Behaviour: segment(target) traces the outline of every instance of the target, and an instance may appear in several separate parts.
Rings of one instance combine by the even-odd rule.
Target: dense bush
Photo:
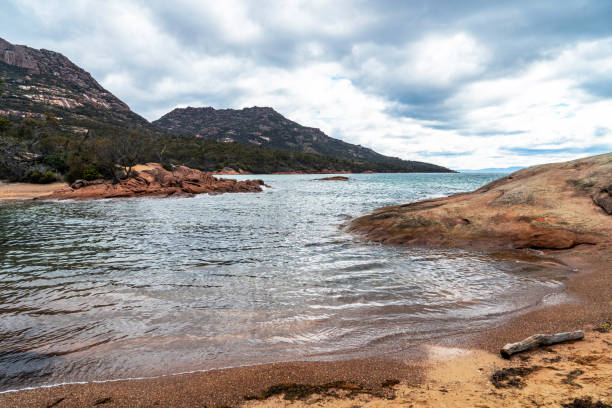
[[[44,157],[43,162],[45,164],[52,168],[61,173],[65,173],[69,168],[68,164],[66,162],[66,158],[65,154],[59,153],[54,153],[48,155]]]
[[[41,184],[46,184],[51,183],[57,181],[56,175],[51,171],[41,172],[37,171],[33,171],[27,176],[25,181],[32,183]]]
[[[88,166],[83,170],[81,179],[89,180],[89,181],[101,178],[102,176],[98,170],[93,166]]]

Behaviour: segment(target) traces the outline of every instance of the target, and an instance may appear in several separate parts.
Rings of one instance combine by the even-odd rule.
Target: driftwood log
[[[547,334],[537,334],[529,337],[519,342],[506,344],[500,351],[501,356],[505,358],[509,358],[514,354],[533,349],[538,347],[551,345],[568,341],[582,340],[585,337],[583,331],[575,331],[573,332],[566,332],[549,335]]]

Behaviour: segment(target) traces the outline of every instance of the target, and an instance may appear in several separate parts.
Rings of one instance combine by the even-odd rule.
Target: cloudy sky
[[[428,161],[458,169],[517,166],[564,160],[612,151],[612,1],[410,1],[268,1],[264,0],[166,1],[73,1],[65,0],[25,1],[3,2],[0,18],[0,36],[11,42],[61,52],[87,71],[139,114],[152,121],[177,106],[212,106],[216,108],[240,108],[250,106],[269,106],[303,125],[321,128],[328,135],[373,148],[382,153],[409,159]]]

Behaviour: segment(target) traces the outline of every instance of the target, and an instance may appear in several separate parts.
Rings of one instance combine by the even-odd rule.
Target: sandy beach
[[[430,348],[431,359],[427,365],[426,375],[422,383],[416,385],[403,382],[388,388],[385,393],[374,393],[340,389],[311,395],[276,395],[263,401],[249,401],[243,405],[250,408],[269,407],[305,407],[319,406],[344,408],[365,407],[518,407],[534,406],[545,407],[576,406],[589,406],[588,402],[606,404],[612,402],[612,356],[612,333],[588,332],[586,341],[558,346],[525,354],[511,362],[502,361],[498,355],[478,350]],[[450,356],[455,356],[450,360],[446,360]],[[603,407],[611,405],[597,405]]]
[[[611,319],[612,301],[612,281],[609,267],[612,263],[612,250],[608,247],[582,246],[569,250],[544,253],[577,268],[578,272],[571,277],[566,290],[567,300],[558,304],[544,304],[495,328],[463,337],[450,337],[419,346],[411,358],[387,356],[376,359],[324,362],[302,362],[271,364],[147,379],[67,385],[0,394],[0,406],[23,407],[63,407],[82,406],[129,407],[234,406],[262,407],[275,406],[390,407],[399,406],[448,407],[499,406],[559,406],[573,403],[575,399],[589,399],[607,404],[612,404],[612,334],[596,331]],[[585,340],[536,350],[505,360],[498,355],[499,347],[537,333],[579,330],[585,330]],[[497,376],[518,386],[496,388],[491,377],[501,369],[519,367],[516,371],[503,371]]]
[[[9,183],[0,181],[0,201],[28,200],[37,197],[41,197],[52,194],[55,191],[68,186],[68,184],[60,182],[47,184],[16,183]]]

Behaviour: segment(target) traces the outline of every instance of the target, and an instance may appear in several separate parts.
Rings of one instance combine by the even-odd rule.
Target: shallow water
[[[263,193],[233,194],[187,198],[110,200],[78,202],[0,203],[0,391],[63,382],[161,375],[178,372],[275,361],[365,356],[409,349],[421,341],[449,334],[485,329],[511,314],[533,306],[545,297],[561,291],[567,270],[458,250],[410,249],[365,243],[338,228],[349,219],[379,207],[472,190],[500,176],[491,174],[352,174],[349,182],[312,181],[318,176],[304,175],[257,176],[273,187]]]

